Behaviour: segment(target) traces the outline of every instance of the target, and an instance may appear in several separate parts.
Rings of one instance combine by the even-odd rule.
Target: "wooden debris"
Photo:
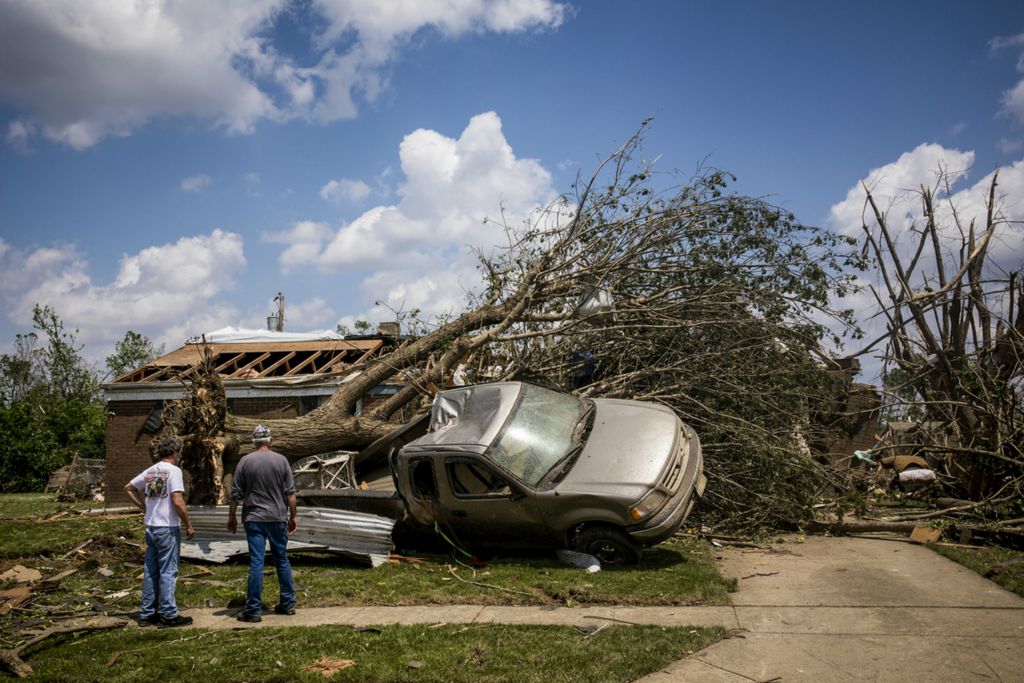
[[[321,673],[325,678],[329,678],[339,671],[355,665],[355,661],[348,659],[332,659],[325,656],[309,664],[302,666],[302,670],[314,673]]]
[[[129,623],[127,620],[107,617],[101,617],[87,621],[70,622],[54,625],[22,643],[14,648],[0,652],[0,664],[19,677],[27,677],[33,673],[31,666],[21,658],[21,654],[31,647],[56,635],[85,631],[110,629],[123,627]]]
[[[389,563],[395,564],[400,563],[407,563],[417,565],[427,562],[424,558],[406,556],[395,553],[391,553],[388,559]]]
[[[59,589],[61,581],[77,572],[78,568],[70,568],[55,575],[46,578],[34,586],[34,589],[38,591],[51,591]]]
[[[74,554],[78,553],[94,541],[94,538],[90,538],[76,546],[66,553],[60,557],[64,560]]]
[[[205,576],[213,575],[212,571],[204,566],[200,565],[194,565],[195,572],[183,576],[179,576],[179,580],[183,580],[194,579],[198,577]]]
[[[26,586],[19,586],[8,590],[0,591],[0,598],[3,602],[0,606],[0,616],[6,615],[13,609],[28,601],[32,596],[32,590]]]
[[[911,541],[923,544],[929,544],[938,541],[942,534],[941,530],[925,526],[916,526],[912,531],[910,537]]]
[[[42,579],[42,575],[37,569],[28,568],[18,564],[0,575],[0,581],[4,582],[27,583],[32,583]]]

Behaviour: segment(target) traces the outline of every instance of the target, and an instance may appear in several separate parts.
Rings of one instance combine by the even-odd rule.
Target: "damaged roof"
[[[340,372],[354,365],[364,362],[377,353],[384,345],[383,339],[276,341],[261,341],[242,343],[207,343],[216,370],[224,379],[246,379],[291,378]],[[114,380],[109,384],[124,384],[188,380],[192,376],[201,360],[203,343],[190,343]]]

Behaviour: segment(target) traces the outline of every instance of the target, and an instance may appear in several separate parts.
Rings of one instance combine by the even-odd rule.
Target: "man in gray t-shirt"
[[[280,599],[274,610],[275,614],[295,614],[296,599],[290,564],[286,553],[287,537],[297,529],[297,508],[294,484],[290,464],[284,456],[270,449],[271,432],[268,426],[260,424],[253,431],[253,440],[256,450],[242,457],[235,470],[229,508],[228,530],[233,533],[237,531],[236,509],[242,502],[242,519],[248,543],[250,560],[246,607],[238,617],[239,621],[260,622],[263,609],[262,598],[264,561],[266,546],[269,541],[280,589]]]

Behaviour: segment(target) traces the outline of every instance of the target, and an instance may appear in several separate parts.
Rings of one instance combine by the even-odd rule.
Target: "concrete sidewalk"
[[[401,624],[480,623],[593,626],[603,623],[645,624],[669,626],[703,626],[720,625],[734,629],[739,626],[734,607],[625,607],[617,606],[579,607],[528,607],[461,605],[429,605],[419,606],[383,607],[379,606],[355,607],[299,608],[294,616],[280,616],[272,613],[263,615],[263,620],[256,624],[238,622],[235,616],[240,609],[189,609],[184,612],[195,619],[192,627],[218,629],[311,626],[338,624],[355,626]]]
[[[739,634],[643,679],[644,683],[664,683],[670,681],[956,681],[1024,681],[1024,599],[923,547],[885,538],[845,538],[807,537],[776,545],[772,551],[726,550],[719,553],[722,573],[739,579],[739,590],[732,595]]]
[[[722,573],[738,579],[739,587],[729,607],[494,607],[474,605],[440,605],[409,607],[345,607],[301,609],[293,616],[266,615],[260,624],[242,624],[233,617],[238,610],[188,610],[198,628],[256,628],[282,626],[491,623],[593,626],[602,623],[651,624],[670,626],[721,625],[736,631],[734,636],[642,679],[644,683],[680,681],[974,681],[1024,681],[1024,599],[923,547],[887,538],[792,537],[768,551],[728,549],[718,552]]]
[[[315,607],[304,610],[300,604],[298,611],[290,617],[271,613],[263,615],[263,621],[258,624],[243,624],[234,617],[240,609],[187,609],[184,613],[196,620],[193,628],[210,629],[254,629],[288,626],[323,626],[329,624],[356,626],[399,624],[533,624],[548,626],[596,626],[602,623],[665,626],[723,626],[730,629],[740,628],[733,607],[619,607],[611,606],[589,607],[509,607],[478,605],[423,605],[403,607]]]

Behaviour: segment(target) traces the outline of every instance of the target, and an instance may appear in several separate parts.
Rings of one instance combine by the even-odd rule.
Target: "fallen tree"
[[[703,165],[684,182],[639,160],[643,126],[568,196],[558,199],[523,225],[504,225],[508,245],[492,254],[479,253],[482,286],[470,296],[466,311],[434,326],[417,338],[359,367],[323,406],[300,418],[270,421],[276,448],[293,459],[339,448],[359,448],[396,428],[389,418],[409,404],[425,407],[434,388],[449,382],[456,371],[468,382],[524,378],[581,395],[656,400],[671,406],[701,434],[711,482],[704,511],[708,519],[770,527],[806,521],[813,498],[830,476],[814,459],[807,444],[817,440],[821,421],[816,419],[841,384],[838,372],[818,350],[829,321],[852,329],[850,313],[831,309],[830,300],[849,291],[848,269],[859,262],[849,240],[799,223],[795,217],[763,200],[729,192],[730,175]],[[246,442],[256,420],[226,414],[211,458]],[[406,387],[369,414],[352,416],[356,402],[379,383],[398,376]]]

